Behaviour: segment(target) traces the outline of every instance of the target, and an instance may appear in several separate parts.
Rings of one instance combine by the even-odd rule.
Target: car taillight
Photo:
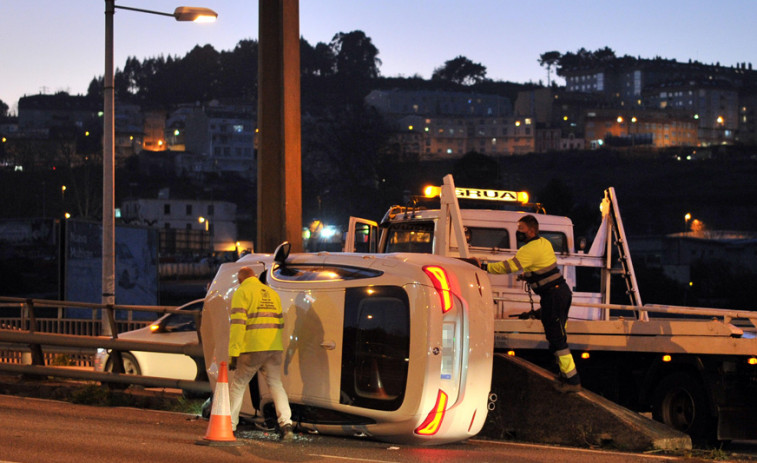
[[[433,286],[439,294],[443,313],[445,313],[452,308],[452,298],[450,292],[449,280],[446,272],[442,267],[436,266],[424,266],[423,268],[424,272],[428,275],[432,282]]]
[[[421,435],[433,435],[438,432],[444,417],[448,397],[446,393],[440,389],[437,396],[436,402],[432,411],[428,415],[424,421],[419,427],[415,429],[415,433]]]

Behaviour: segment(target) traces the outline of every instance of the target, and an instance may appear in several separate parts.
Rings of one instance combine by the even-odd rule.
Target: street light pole
[[[105,0],[105,64],[103,84],[103,153],[102,236],[102,304],[111,305],[115,304],[115,221],[114,182],[115,147],[114,108],[114,52],[113,23],[114,13],[116,8],[140,12],[174,17],[178,21],[213,22],[218,15],[211,9],[197,7],[177,7],[173,14],[141,9],[132,8],[115,5],[115,0]],[[112,335],[110,325],[103,318],[102,329],[102,335]]]
[[[114,64],[113,22],[115,7],[115,0],[105,0],[105,64],[103,90],[103,122],[104,126],[103,139],[103,154],[102,235],[102,305],[115,305],[115,260],[114,175]],[[103,316],[101,329],[103,335],[112,335],[111,326]]]

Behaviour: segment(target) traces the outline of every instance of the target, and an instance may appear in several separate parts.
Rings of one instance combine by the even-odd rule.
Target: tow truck
[[[651,413],[655,419],[688,434],[696,441],[757,439],[757,312],[651,304],[643,305],[614,187],[605,189],[600,208],[602,220],[590,249],[576,251],[571,219],[538,211],[536,215],[540,225],[540,234],[552,243],[562,272],[574,293],[566,330],[582,381],[586,388],[634,411]],[[391,207],[380,223],[351,216],[344,247],[344,252],[415,252],[467,259],[474,257],[482,261],[501,261],[514,256],[519,246],[514,235],[518,219],[528,212],[528,198],[524,192],[456,187],[452,175],[446,175],[441,186],[427,188],[426,197],[439,196],[439,209],[427,209],[416,205]],[[489,275],[495,306],[494,334],[496,351],[520,357],[550,369],[553,362],[539,319],[518,317],[538,304],[538,296],[529,292],[527,285],[511,275]],[[591,292],[576,291],[576,270],[582,266],[600,273],[599,288]],[[509,204],[510,210],[478,209],[460,209],[460,198]],[[610,304],[612,280],[624,282],[628,304]],[[498,381],[494,371],[493,386]]]

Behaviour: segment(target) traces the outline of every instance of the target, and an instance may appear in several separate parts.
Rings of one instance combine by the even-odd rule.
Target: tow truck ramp
[[[552,387],[557,381],[555,375],[531,363],[517,357],[495,353],[492,390],[494,402],[481,435],[499,439],[505,438],[552,444],[578,446],[609,446],[630,451],[692,449],[692,442],[689,436],[644,416],[629,410],[585,389],[576,393],[560,393]]]

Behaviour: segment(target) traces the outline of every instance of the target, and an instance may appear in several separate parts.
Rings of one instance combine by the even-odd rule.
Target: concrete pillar
[[[299,43],[299,0],[260,0],[259,5],[258,149],[258,178],[257,241],[254,252],[273,252],[277,245],[286,240],[292,244],[292,252],[302,251],[301,147],[300,68]]]

